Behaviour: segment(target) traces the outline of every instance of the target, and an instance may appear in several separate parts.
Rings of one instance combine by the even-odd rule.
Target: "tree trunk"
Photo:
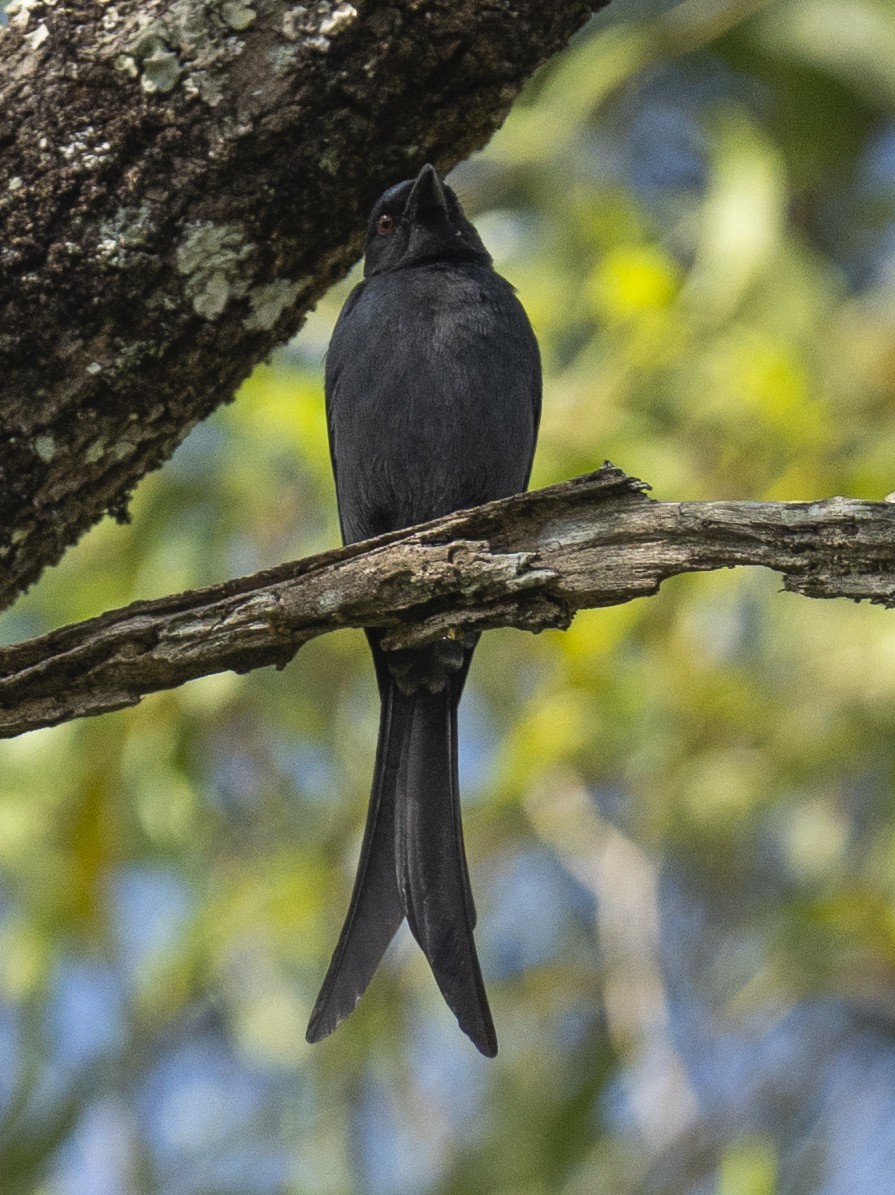
[[[167,458],[193,425],[230,397],[251,368],[297,330],[307,310],[359,255],[368,206],[385,186],[414,172],[428,159],[444,171],[489,139],[532,71],[566,41],[605,0],[362,0],[289,6],[277,0],[71,0],[13,0],[0,42],[0,609],[6,606],[106,511],[126,520],[129,494],[140,478]]]

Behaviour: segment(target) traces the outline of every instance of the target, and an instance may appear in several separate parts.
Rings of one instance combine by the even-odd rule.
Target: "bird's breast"
[[[328,382],[329,416],[343,524],[352,538],[408,525],[524,489],[534,448],[535,423],[534,404],[541,383],[537,355],[529,325],[508,284],[494,274],[480,278],[456,271],[408,270],[374,279],[336,331],[330,355],[336,357]]]

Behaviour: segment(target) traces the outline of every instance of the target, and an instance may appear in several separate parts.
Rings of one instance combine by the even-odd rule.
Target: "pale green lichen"
[[[5,14],[11,25],[17,28],[26,29],[30,19],[30,9],[39,5],[41,0],[13,0],[5,6]]]
[[[328,14],[324,15],[318,29],[319,34],[328,37],[337,36],[357,17],[357,9],[349,3],[338,3]]]
[[[141,88],[148,94],[167,94],[175,88],[183,72],[178,56],[172,47],[179,42],[176,33],[171,30],[166,22],[154,21],[140,30],[132,42],[126,47],[127,53],[118,57],[115,62],[116,68],[131,77],[139,73]]]
[[[179,80],[182,70],[177,54],[171,50],[168,27],[161,21],[145,26],[127,47],[127,53],[115,59],[115,67],[132,78],[139,74],[142,89],[148,94],[165,94],[173,90]]]
[[[122,265],[127,251],[145,244],[152,227],[152,207],[145,199],[137,206],[122,206],[100,224],[98,250],[100,255],[110,263],[116,265]]]
[[[302,34],[310,31],[308,8],[302,4],[286,11],[283,17],[281,28],[284,37],[290,41],[296,41]]]
[[[132,55],[126,54],[117,56],[113,63],[115,70],[125,74],[130,78],[137,78],[139,74],[139,70],[136,59]]]
[[[177,270],[186,279],[185,292],[197,314],[208,320],[214,320],[223,312],[231,299],[244,296],[249,286],[242,274],[242,265],[255,246],[246,241],[240,229],[234,225],[216,225],[209,222],[187,225],[177,252]]]
[[[328,3],[324,0],[311,8],[305,5],[299,5],[288,10],[284,15],[281,28],[284,37],[293,42],[304,36],[306,45],[321,52],[329,52],[329,39],[342,33],[357,17],[357,9],[350,3]]]
[[[231,286],[226,275],[222,272],[216,272],[207,278],[201,291],[193,296],[193,306],[196,313],[210,320],[214,320],[224,311],[231,296]]]
[[[127,48],[127,53],[139,62],[158,53],[168,51],[169,45],[166,27],[160,22],[155,22],[140,30],[136,37]]]
[[[141,78],[141,85],[146,94],[167,93],[174,89],[180,77],[182,70],[176,54],[166,51],[158,51],[143,60],[143,72]]]
[[[189,97],[200,96],[212,108],[224,98],[222,65],[242,53],[245,44],[233,34],[247,30],[255,21],[257,16],[251,0],[220,0],[216,3],[204,3],[200,0],[175,0],[166,9],[164,17],[144,26],[116,60],[117,69],[128,75],[139,72],[141,85],[148,94],[170,92],[180,83]]]
[[[135,442],[126,438],[120,440],[111,447],[109,454],[110,458],[117,462],[122,461],[135,452],[139,445]]]
[[[109,141],[102,139],[102,132],[92,125],[88,124],[78,129],[70,142],[60,148],[61,155],[66,161],[78,163],[83,169],[96,169],[106,161],[111,151],[111,145]]]
[[[35,451],[42,461],[49,463],[55,455],[56,449],[56,443],[55,438],[49,433],[38,435],[34,441],[34,447]]]
[[[49,39],[49,29],[45,22],[41,22],[36,29],[29,33],[24,35],[23,40],[29,44],[33,52],[38,49]]]
[[[339,151],[331,146],[323,149],[318,158],[318,165],[321,171],[331,175],[335,175],[341,167],[342,157]]]
[[[113,461],[121,461],[126,459],[136,451],[137,445],[136,441],[130,440],[125,436],[113,443],[101,435],[98,440],[93,441],[84,454],[84,465],[96,465],[98,461],[108,458]]]
[[[267,55],[274,73],[278,78],[290,73],[295,67],[300,56],[299,48],[289,45],[274,45],[268,50]]]
[[[187,94],[191,97],[200,96],[210,107],[214,108],[218,106],[224,97],[224,89],[221,80],[215,75],[207,71],[199,71],[190,75],[186,82],[185,87]]]
[[[258,16],[247,0],[225,0],[220,9],[223,19],[229,28],[236,32],[241,32],[250,27]]]
[[[271,283],[258,286],[250,292],[251,311],[245,321],[245,327],[251,331],[268,331],[273,328],[282,314],[309,285],[309,279],[301,279],[295,282],[284,279],[278,279]]]

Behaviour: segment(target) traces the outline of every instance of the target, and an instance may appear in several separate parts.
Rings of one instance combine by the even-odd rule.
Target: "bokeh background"
[[[378,714],[372,670],[361,633],[344,632],[307,645],[286,671],[211,677],[117,714],[28,735],[0,746],[0,1191],[5,1195],[629,1195],[891,1195],[895,1160],[895,620],[885,610],[783,595],[774,575],[744,571],[672,579],[655,598],[579,616],[568,633],[491,632],[479,647],[462,713],[461,779],[483,964],[501,1042],[497,1061],[485,1062],[458,1031],[410,937],[403,931],[354,1016],[325,1045],[307,1047],[303,1030],[347,905],[369,788]],[[535,79],[492,144],[451,177],[501,269],[517,286],[541,341],[546,373],[544,420],[533,484],[549,484],[611,461],[650,482],[658,499],[882,497],[895,488],[895,11],[892,0],[617,0]],[[338,542],[323,413],[322,357],[350,280],[329,294],[302,332],[137,490],[130,527],[101,524],[0,623],[7,643],[127,602],[240,575]]]

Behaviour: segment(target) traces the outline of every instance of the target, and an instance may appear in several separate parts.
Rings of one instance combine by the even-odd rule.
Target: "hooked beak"
[[[432,164],[427,164],[422,169],[416,179],[406,203],[405,216],[412,220],[422,215],[439,211],[446,215],[448,214],[447,202],[441,182]]]

